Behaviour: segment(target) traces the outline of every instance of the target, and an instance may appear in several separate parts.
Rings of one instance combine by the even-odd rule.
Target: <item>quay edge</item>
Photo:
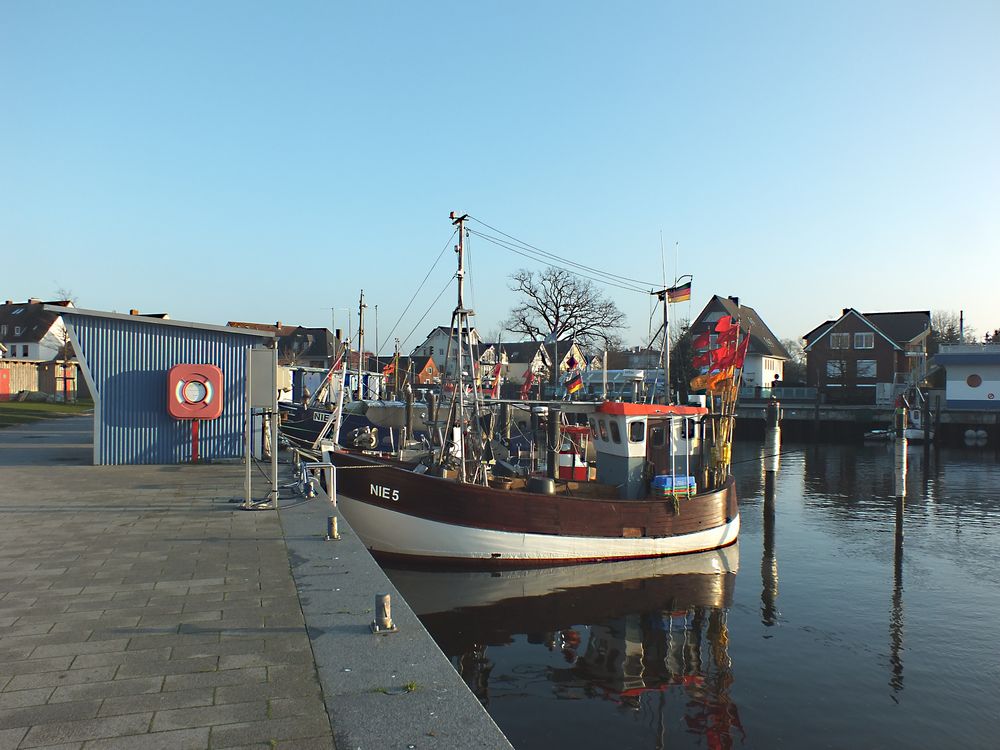
[[[514,750],[509,742],[365,547],[342,514],[337,512],[322,493],[313,500],[286,506],[279,511],[292,571],[338,748],[430,746],[442,750]],[[368,626],[374,617],[375,596],[387,592],[392,598],[392,618],[399,632],[376,636]],[[327,518],[332,514],[338,518],[340,540],[325,541]]]

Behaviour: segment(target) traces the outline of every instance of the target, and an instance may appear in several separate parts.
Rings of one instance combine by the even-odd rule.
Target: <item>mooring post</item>
[[[930,407],[929,398],[925,396],[922,405],[922,414],[921,425],[924,431],[923,457],[925,472],[929,462],[929,456],[932,430],[931,430]]]
[[[548,412],[547,435],[547,476],[552,479],[558,479],[558,462],[561,439],[560,433],[561,423],[561,409],[550,406]]]
[[[381,634],[397,632],[397,628],[392,619],[391,614],[391,599],[389,594],[385,593],[375,594],[375,616],[371,626],[373,632]]]

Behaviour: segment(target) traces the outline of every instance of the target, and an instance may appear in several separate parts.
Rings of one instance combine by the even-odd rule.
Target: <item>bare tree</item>
[[[932,355],[941,344],[976,343],[977,339],[975,329],[963,324],[960,314],[953,311],[936,310],[931,313],[931,339],[929,348]]]
[[[785,338],[781,339],[781,343],[792,358],[786,362],[783,369],[783,382],[790,383],[806,383],[806,356],[800,339]]]
[[[535,341],[542,340],[554,334],[557,340],[573,339],[583,346],[613,349],[621,345],[620,331],[625,327],[626,317],[613,301],[604,297],[592,282],[574,275],[562,269],[549,267],[539,272],[522,269],[511,275],[511,290],[522,294],[522,301],[512,309],[504,327],[511,332],[524,335]]]
[[[62,366],[63,396],[65,402],[72,401],[71,395],[70,382],[76,380],[75,375],[76,368],[70,363],[76,356],[70,337],[69,329],[63,319],[60,334],[60,346],[59,357]],[[77,307],[77,297],[70,289],[60,286],[55,291],[56,299],[61,302],[69,302],[72,306]],[[72,392],[75,393],[75,387]]]

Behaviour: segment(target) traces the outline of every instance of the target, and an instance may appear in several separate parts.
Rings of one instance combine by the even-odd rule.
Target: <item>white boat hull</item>
[[[372,552],[392,555],[461,560],[519,561],[523,563],[646,558],[693,553],[725,547],[737,541],[740,526],[739,516],[720,526],[688,534],[665,537],[616,538],[568,536],[511,532],[455,525],[411,516],[339,495],[337,505],[350,525]]]

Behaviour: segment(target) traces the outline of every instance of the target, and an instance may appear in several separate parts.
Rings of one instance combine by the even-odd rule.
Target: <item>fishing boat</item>
[[[467,347],[470,311],[465,308],[463,296],[463,217],[452,216],[458,230],[458,303],[453,314],[452,329],[460,332],[454,353],[458,380],[444,421],[432,413],[427,422],[432,441],[424,456],[355,448],[332,441],[322,443],[324,459],[336,468],[336,497],[339,510],[371,551],[384,558],[413,558],[487,567],[516,567],[662,557],[723,548],[737,541],[740,523],[735,484],[729,469],[737,384],[731,383],[705,406],[604,401],[586,402],[545,402],[545,441],[533,471],[521,475],[494,455],[495,434],[474,380],[469,394],[462,380],[463,358],[472,356]]]

